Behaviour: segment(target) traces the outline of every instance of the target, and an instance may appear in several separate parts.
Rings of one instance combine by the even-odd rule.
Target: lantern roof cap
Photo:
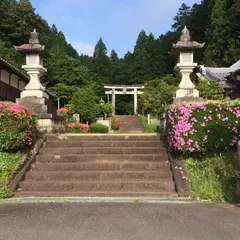
[[[180,39],[177,43],[173,43],[172,45],[173,49],[173,53],[179,53],[181,51],[189,51],[202,48],[204,47],[205,43],[199,43],[195,41],[192,41],[191,38],[190,32],[187,28],[186,25],[183,30],[182,29]]]
[[[45,47],[45,46],[40,44],[39,35],[35,28],[34,31],[30,33],[29,43],[28,44],[24,44],[20,46],[15,46],[15,49],[19,52],[27,54],[31,53],[33,54],[37,54],[44,55]]]

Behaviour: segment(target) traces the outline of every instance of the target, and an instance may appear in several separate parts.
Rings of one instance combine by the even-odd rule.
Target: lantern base
[[[26,107],[32,111],[38,118],[37,123],[38,121],[38,128],[39,132],[44,133],[64,133],[64,126],[63,122],[65,117],[57,116],[57,112],[56,108],[51,100],[46,98],[40,97],[33,97],[29,96],[31,97],[25,97],[20,99],[16,99],[16,102],[21,105]],[[29,91],[24,91],[27,92]]]
[[[26,90],[22,92],[21,93],[21,99],[23,99],[27,97],[30,97],[35,98],[33,97],[40,98],[44,98],[49,99],[49,98],[48,94],[40,90]]]
[[[38,97],[33,97],[29,96],[31,97],[26,97],[19,99],[16,100],[17,103],[28,108],[32,111],[35,112],[33,113],[39,117],[44,114],[48,114],[57,115],[56,107],[54,106],[52,101],[46,98]]]
[[[64,117],[57,116],[53,116],[50,114],[49,114],[45,116],[44,115],[39,119],[37,121],[37,127],[39,132],[43,134],[50,133],[57,133],[61,134],[65,133],[64,122]]]

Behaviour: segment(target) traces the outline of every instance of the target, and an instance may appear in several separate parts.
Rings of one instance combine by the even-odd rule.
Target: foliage
[[[111,119],[111,129],[114,130],[119,130],[120,126],[120,122],[119,118],[113,117],[109,118],[110,121]]]
[[[141,122],[142,128],[143,126],[144,133],[153,133],[157,132],[157,125],[153,124],[148,124],[147,121],[146,117],[141,115],[139,117]]]
[[[112,114],[112,113],[114,109],[113,105],[109,103],[100,103],[99,105],[101,113],[104,117],[105,113],[107,115]]]
[[[89,130],[89,125],[87,124],[70,123],[69,123],[67,125],[66,123],[65,130],[68,133],[87,133]]]
[[[183,3],[176,14],[173,18],[173,25],[171,30],[159,36],[152,33],[147,34],[143,29],[139,34],[132,52],[128,51],[123,58],[119,57],[117,52],[113,50],[108,56],[108,48],[101,37],[95,47],[93,56],[79,55],[77,51],[67,41],[62,31],[57,29],[56,25],[49,26],[47,22],[39,15],[35,11],[30,1],[0,0],[0,14],[1,18],[0,27],[0,56],[7,60],[14,66],[21,68],[25,60],[23,56],[16,52],[13,46],[21,45],[28,42],[29,34],[34,28],[41,34],[40,38],[42,43],[46,46],[46,55],[44,64],[49,72],[43,76],[43,81],[45,86],[56,92],[61,106],[70,103],[77,88],[82,88],[86,86],[92,88],[99,99],[104,96],[103,83],[122,84],[144,84],[153,79],[160,79],[169,74],[173,74],[177,59],[170,54],[173,42],[179,40],[180,32],[185,25],[190,29],[191,33],[192,39],[201,42],[206,42],[206,48],[202,51],[195,51],[195,61],[206,65],[224,67],[229,66],[240,59],[240,42],[238,37],[240,30],[240,7],[239,0],[203,0],[199,3],[189,6]],[[165,92],[169,95],[178,81],[171,83],[163,81],[158,88],[166,89],[157,95],[157,91],[153,92],[153,100],[150,94],[145,96],[146,102],[144,108],[148,111],[160,111],[162,99],[171,99],[171,96],[167,96],[161,97]],[[129,114],[133,112],[132,100],[132,96],[120,98],[119,95],[116,100],[116,109],[119,114]],[[155,102],[157,107],[153,109]],[[161,100],[157,101],[159,96]]]
[[[223,201],[232,202],[235,198],[236,183],[235,172],[235,165],[233,161],[236,159],[236,154],[230,152],[230,153],[223,155],[215,155],[214,157],[198,159],[194,159],[190,158],[185,161],[187,165],[190,179],[192,193],[192,197],[196,198],[205,199],[209,199],[215,201]]]
[[[93,55],[92,64],[94,72],[101,75],[101,76],[108,77],[108,73],[110,64],[110,61],[107,55],[107,50],[106,46],[103,41],[101,37],[95,47]]]
[[[84,87],[84,88],[79,89],[74,93],[73,98],[71,102],[73,105],[74,112],[80,115],[81,121],[85,121],[89,119],[93,118],[99,115],[100,111],[100,108],[98,103],[97,103],[99,99],[98,98],[96,94],[94,92],[92,88],[88,87]]]
[[[148,82],[146,86],[145,87],[144,92],[141,96],[141,100],[143,104],[144,109],[148,112],[158,113],[164,111],[166,105],[172,103],[173,97],[174,92],[176,91],[176,87],[174,86],[178,81],[173,77],[170,75],[168,75],[160,79],[156,79]]]
[[[215,153],[228,150],[235,146],[239,139],[240,125],[239,127],[240,117],[240,106],[232,106],[219,102],[204,102],[184,104],[175,106],[171,106],[168,112],[167,128],[169,145],[172,150],[188,155],[193,153],[198,154]]]
[[[11,102],[0,102],[0,151],[16,151],[19,149],[27,147],[32,145],[36,137],[37,132],[36,125],[36,118],[29,109],[18,104]]]
[[[62,116],[65,117],[66,116],[68,111],[67,108],[60,108],[60,110],[59,108],[57,112],[58,116]]]
[[[205,58],[208,65],[217,66],[229,66],[233,63],[239,60],[240,53],[239,48],[239,40],[238,40],[235,32],[232,33],[231,26],[231,14],[229,9],[234,2],[237,2],[237,0],[229,2],[228,0],[215,0],[214,3],[211,14],[210,28],[208,32],[208,36],[210,40],[208,44],[207,48],[205,52]]]
[[[117,95],[116,100],[116,115],[130,115],[134,114],[134,110],[133,97],[132,95]]]
[[[20,163],[20,155],[18,154],[14,154],[4,153],[0,152],[0,199],[5,198],[11,197],[14,194],[7,188],[7,184],[9,183],[9,176]]]
[[[102,124],[93,123],[90,125],[90,129],[89,132],[94,133],[107,133],[109,132],[109,128],[106,126]]]
[[[184,2],[181,7],[179,9],[177,14],[174,18],[173,21],[174,19],[174,25],[173,23],[172,28],[177,30],[179,30],[177,31],[182,30],[183,26],[187,26],[189,24],[189,20],[191,15],[191,7],[186,5]]]
[[[157,125],[155,124],[148,124],[143,126],[144,130],[144,133],[156,133],[157,131]]]
[[[215,80],[210,80],[210,81],[203,79],[202,78],[196,86],[197,90],[199,90],[201,97],[205,99],[214,100],[220,100],[224,98],[224,90],[223,88],[219,86],[219,82]]]

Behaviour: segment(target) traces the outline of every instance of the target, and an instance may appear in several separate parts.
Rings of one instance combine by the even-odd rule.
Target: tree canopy
[[[128,51],[121,59],[116,50],[108,51],[108,50],[103,38],[99,38],[94,50],[93,56],[80,55],[66,39],[64,33],[54,25],[50,26],[40,15],[35,12],[30,0],[0,0],[0,56],[8,61],[13,65],[20,69],[25,60],[23,56],[16,52],[13,46],[19,45],[28,42],[29,34],[35,28],[41,35],[41,41],[46,47],[47,54],[44,63],[48,71],[43,77],[43,81],[46,86],[57,92],[58,97],[64,99],[64,103],[70,101],[73,96],[73,88],[92,88],[98,99],[104,96],[103,83],[124,84],[145,84],[152,80],[154,80],[151,84],[147,84],[147,89],[151,89],[150,85],[157,81],[164,89],[171,91],[170,87],[175,87],[174,83],[165,83],[164,76],[173,74],[177,59],[170,54],[173,41],[174,43],[179,39],[180,33],[185,24],[190,29],[193,40],[201,42],[206,42],[206,48],[201,52],[196,52],[195,57],[195,61],[210,66],[227,67],[234,63],[240,59],[240,0],[203,0],[190,6],[184,2],[173,18],[173,23],[170,30],[165,33],[157,36],[152,33],[148,33],[143,29],[137,37],[133,52]],[[120,112],[130,112],[132,101],[130,97],[126,96],[116,99],[117,106],[121,108]],[[158,90],[164,94],[157,83]]]

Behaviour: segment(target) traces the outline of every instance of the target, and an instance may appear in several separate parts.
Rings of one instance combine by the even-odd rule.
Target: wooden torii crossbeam
[[[105,84],[104,87],[106,89],[105,94],[107,94],[109,100],[109,95],[113,95],[112,96],[111,102],[114,108],[113,116],[115,113],[115,95],[134,95],[134,114],[137,114],[138,104],[138,95],[143,93],[142,89],[144,89],[144,85],[119,85]]]

